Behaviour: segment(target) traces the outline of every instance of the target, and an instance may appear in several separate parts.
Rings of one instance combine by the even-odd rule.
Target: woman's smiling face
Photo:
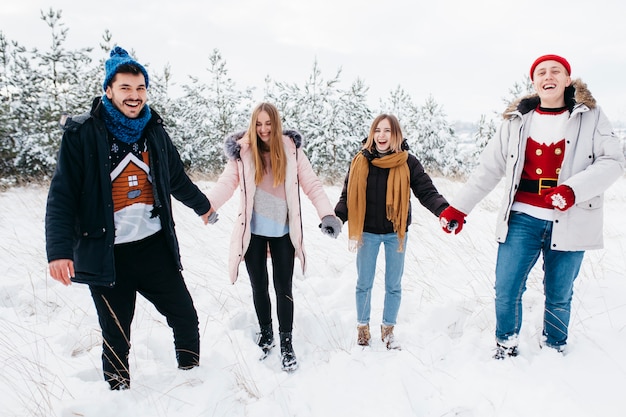
[[[265,111],[261,111],[257,116],[256,125],[256,131],[257,135],[264,143],[268,143],[271,136],[272,128],[271,122],[269,114]]]
[[[375,129],[374,136],[374,140],[377,150],[382,153],[388,152],[390,148],[391,144],[391,124],[387,118],[381,120],[378,124]]]

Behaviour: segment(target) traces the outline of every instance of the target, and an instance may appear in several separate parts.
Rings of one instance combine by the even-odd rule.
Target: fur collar
[[[596,108],[596,101],[588,89],[586,84],[580,79],[575,79],[570,86],[565,89],[565,98],[566,104],[571,112],[576,105],[583,104],[590,108]],[[510,119],[516,116],[513,112],[518,111],[523,114],[525,114],[534,109],[540,104],[540,97],[535,93],[518,99],[512,102],[507,108],[503,114],[504,119]]]
[[[224,141],[224,153],[228,159],[235,160],[240,158],[241,145],[238,141],[245,135],[246,131],[240,131],[231,134],[226,137]],[[291,138],[295,144],[296,148],[300,148],[303,142],[301,134],[295,130],[284,130],[283,135]]]

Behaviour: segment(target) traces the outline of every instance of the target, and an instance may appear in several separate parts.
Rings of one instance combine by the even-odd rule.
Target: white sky
[[[318,60],[324,78],[330,79],[341,66],[344,88],[359,76],[370,87],[369,98],[374,106],[400,84],[421,105],[430,93],[452,120],[477,121],[481,115],[503,110],[503,99],[515,82],[523,81],[533,60],[540,55],[554,53],[567,57],[572,67],[572,76],[583,79],[611,120],[626,121],[625,87],[614,82],[626,73],[626,33],[623,29],[626,4],[621,0],[565,1],[528,0],[521,2],[494,0],[443,0],[424,2],[413,0],[272,0],[190,0],[138,2],[111,0],[105,3],[79,2],[72,0],[24,0],[3,5],[0,11],[0,29],[6,37],[28,47],[49,47],[50,31],[40,17],[40,10],[62,9],[65,26],[69,29],[67,47],[74,48],[93,46],[96,51],[106,28],[112,32],[115,43],[135,52],[139,61],[160,72],[167,62],[171,65],[175,81],[186,84],[188,75],[203,77],[209,64],[208,57],[215,47],[221,52],[231,76],[238,88],[255,87],[260,100],[266,75],[278,81],[303,83],[311,72],[314,60]]]

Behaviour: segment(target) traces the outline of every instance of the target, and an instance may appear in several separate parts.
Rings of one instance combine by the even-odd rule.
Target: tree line
[[[262,100],[274,103],[281,113],[284,128],[297,129],[305,138],[304,150],[318,175],[328,182],[335,182],[343,178],[352,158],[368,133],[371,122],[378,113],[392,113],[398,117],[412,152],[416,154],[431,175],[464,176],[475,166],[478,154],[495,132],[495,115],[481,117],[468,144],[466,139],[462,144],[440,104],[431,95],[420,105],[400,86],[380,100],[377,109],[368,105],[368,88],[361,79],[356,79],[346,88],[341,87],[341,68],[329,78],[323,74],[315,60],[311,72],[302,83],[286,83],[266,77]],[[83,113],[88,109],[93,98],[102,94],[101,86],[104,61],[115,44],[109,30],[104,31],[97,55],[103,58],[93,60],[94,47],[86,47],[72,50],[65,47],[68,30],[62,20],[62,10],[41,11],[41,20],[50,28],[51,46],[46,50],[30,49],[0,34],[0,186],[47,179],[53,172],[62,134],[59,124],[61,115]],[[172,73],[168,65],[160,71],[150,70],[149,104],[163,117],[170,136],[177,147],[188,171],[215,176],[221,172],[225,163],[223,141],[225,136],[248,125],[250,111],[254,105],[252,88],[239,88],[229,76],[227,65],[219,50],[215,48],[209,56],[207,73],[200,77],[189,75],[189,83],[182,85],[182,96],[171,96]],[[511,93],[513,97],[529,89],[529,85],[516,84]]]

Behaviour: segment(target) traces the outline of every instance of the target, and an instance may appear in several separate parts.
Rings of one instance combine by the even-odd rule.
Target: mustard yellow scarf
[[[407,162],[409,152],[403,151],[390,154],[380,158],[375,158],[370,162],[377,167],[390,169],[387,183],[385,200],[386,204],[386,217],[392,222],[394,231],[398,236],[399,244],[398,251],[403,252],[407,224],[410,196],[410,174]],[[349,250],[356,251],[362,244],[362,236],[364,225],[366,202],[366,188],[369,171],[369,161],[360,151],[354,158],[351,164],[347,190]]]

